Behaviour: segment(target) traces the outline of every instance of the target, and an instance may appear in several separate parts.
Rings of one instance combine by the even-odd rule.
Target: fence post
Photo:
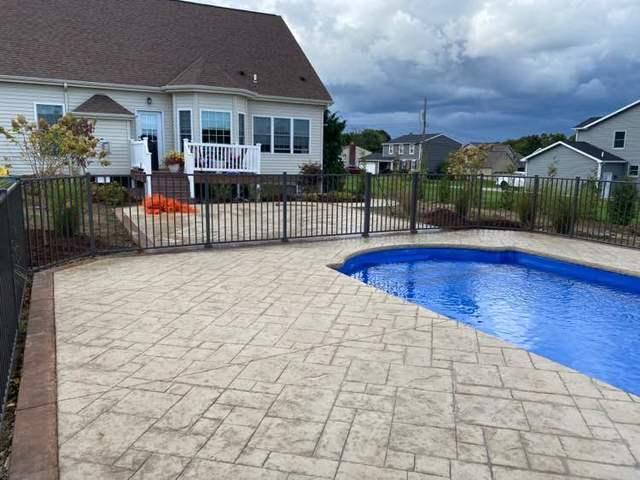
[[[91,186],[91,177],[88,171],[85,176],[85,185],[87,197],[87,202],[88,224],[89,228],[90,248],[90,256],[94,257],[96,254],[96,247],[95,228],[94,221],[93,202]]]
[[[581,180],[578,175],[575,179],[575,185],[573,191],[573,198],[571,214],[570,236],[573,237],[575,234],[575,228],[577,220],[580,185]]]
[[[534,179],[533,198],[531,210],[531,222],[529,228],[530,231],[534,231],[535,227],[537,215],[539,188],[539,176],[535,174]]]
[[[477,225],[481,225],[482,211],[482,205],[484,174],[480,172],[479,182],[478,203],[478,214]]]
[[[287,173],[283,171],[282,178],[282,219],[283,223],[282,228],[282,239],[281,237],[282,242],[288,242],[288,234],[287,229],[288,229],[287,206],[287,198],[288,194],[287,189]]]
[[[207,173],[204,173],[204,180],[205,178],[204,187],[205,219],[205,248],[212,248],[211,239],[211,228],[210,199],[210,190],[209,177]],[[194,180],[194,197],[195,195],[195,178]]]
[[[410,233],[417,233],[416,223],[417,215],[418,189],[418,173],[414,171],[411,175],[411,186],[410,209]]]
[[[366,171],[365,176],[364,201],[364,224],[362,237],[369,237],[370,227],[371,200],[371,178],[372,174]]]

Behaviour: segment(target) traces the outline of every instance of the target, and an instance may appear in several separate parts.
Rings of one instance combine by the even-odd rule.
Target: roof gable
[[[552,149],[561,146],[568,148],[574,151],[599,163],[627,163],[627,161],[596,146],[587,142],[559,141],[558,142],[536,151],[528,156],[521,159],[520,161],[525,162],[532,158]]]
[[[404,144],[411,143],[415,144],[430,140],[443,134],[440,133],[422,134],[415,134],[411,133],[409,134],[403,135],[390,140],[384,143],[389,144]]]
[[[0,57],[0,75],[153,87],[197,84],[205,86],[248,90],[260,95],[289,97],[330,102],[331,97],[285,23],[279,16],[172,0],[67,0],[56,2],[48,0],[5,0],[2,8],[3,21],[0,30],[0,42],[3,46],[3,53]],[[253,83],[253,74],[257,74],[257,82]]]
[[[579,130],[585,130],[592,127],[613,117],[618,115],[639,105],[640,105],[640,99],[639,99],[607,115],[599,117],[592,117],[582,122],[573,128]]]
[[[133,116],[133,113],[115,101],[110,97],[106,95],[96,94],[91,97],[75,109],[74,112],[79,113],[92,113],[116,115],[122,115]]]

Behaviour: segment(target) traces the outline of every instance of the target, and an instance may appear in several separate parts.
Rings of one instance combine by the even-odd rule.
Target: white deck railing
[[[185,174],[189,175],[190,192],[192,199],[195,195],[195,184],[193,175],[195,171],[213,172],[220,173],[259,173],[261,156],[260,145],[217,144],[201,143],[192,143],[185,139],[184,144],[184,148],[185,164],[184,168]]]
[[[151,173],[152,175],[152,165],[151,154],[148,149],[147,137],[143,137],[141,140],[130,140],[130,147],[131,169],[141,169],[145,174],[145,192],[146,196],[151,196],[152,192]]]

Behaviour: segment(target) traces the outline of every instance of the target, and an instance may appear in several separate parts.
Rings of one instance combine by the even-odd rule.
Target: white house
[[[66,112],[96,120],[96,133],[108,153],[109,167],[91,166],[92,175],[126,175],[141,169],[149,174],[163,167],[163,157],[168,151],[187,149],[185,171],[298,173],[301,163],[322,162],[323,113],[332,99],[281,16],[170,0],[98,0],[28,1],[10,0],[3,2],[0,35],[0,125],[7,127],[18,113],[32,121],[39,117],[53,123]],[[28,165],[20,161],[15,148],[4,139],[0,139],[0,160],[6,158],[15,175],[31,173]]]

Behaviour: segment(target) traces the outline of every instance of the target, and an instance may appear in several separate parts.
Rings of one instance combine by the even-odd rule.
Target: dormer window
[[[389,154],[393,154],[393,146],[394,145],[390,144],[388,146],[388,152]]]
[[[626,131],[615,131],[614,133],[614,137],[613,148],[616,149],[625,149]]]

